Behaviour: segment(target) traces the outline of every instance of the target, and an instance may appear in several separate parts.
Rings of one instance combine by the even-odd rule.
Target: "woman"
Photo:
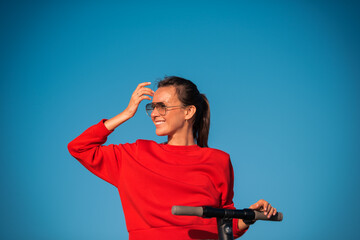
[[[149,239],[217,239],[217,227],[215,219],[205,219],[197,217],[175,216],[171,214],[171,207],[175,205],[198,206],[209,206],[221,208],[234,208],[233,199],[233,171],[229,155],[217,149],[208,148],[207,144],[210,122],[210,110],[208,101],[204,94],[200,94],[195,84],[188,80],[173,76],[166,78],[159,82],[156,92],[147,87],[149,82],[140,83],[135,90],[126,109],[121,113],[108,120],[103,120],[88,129],[68,145],[70,153],[88,169],[96,175],[117,187],[121,198],[130,240]],[[147,140],[138,140],[134,143],[104,146],[108,135],[120,125],[134,116],[137,111],[140,102],[144,100],[150,100],[153,96],[152,102],[146,105],[146,110],[155,125],[157,136],[168,136],[168,142],[160,144]],[[262,211],[269,217],[276,214],[276,209],[264,200],[260,200],[249,208]],[[249,226],[241,220],[234,219],[234,237],[238,237],[245,233]]]

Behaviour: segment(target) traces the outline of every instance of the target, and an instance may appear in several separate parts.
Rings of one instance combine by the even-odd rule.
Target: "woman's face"
[[[160,115],[156,107],[151,114],[151,118],[155,125],[156,129],[156,134],[159,136],[171,135],[169,136],[180,135],[184,132],[185,118],[185,109],[182,107],[175,107],[171,108],[167,108],[165,116]],[[164,103],[165,106],[183,106],[177,96],[175,87],[171,86],[163,87],[158,88],[154,94],[152,103],[157,103],[159,102]]]

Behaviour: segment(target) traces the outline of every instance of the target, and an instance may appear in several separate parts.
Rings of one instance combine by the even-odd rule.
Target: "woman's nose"
[[[153,118],[160,115],[159,114],[159,113],[157,109],[158,108],[154,108],[152,112],[151,113],[151,117]]]

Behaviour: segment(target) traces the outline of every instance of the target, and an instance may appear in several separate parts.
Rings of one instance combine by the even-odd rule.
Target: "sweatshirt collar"
[[[161,143],[163,144],[159,144],[166,150],[175,151],[191,151],[198,150],[202,147],[199,147],[199,146],[195,144],[196,145],[186,145],[188,146],[182,145],[170,145],[166,143]]]

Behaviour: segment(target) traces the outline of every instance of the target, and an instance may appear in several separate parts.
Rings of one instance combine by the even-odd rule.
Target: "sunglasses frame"
[[[167,108],[182,107],[180,108],[185,107],[186,107],[185,105],[171,106],[167,106],[162,102],[154,102],[146,104],[145,109],[148,116],[151,117],[151,114],[156,108],[157,110],[159,114],[159,115],[164,116],[165,116],[168,110],[170,109]],[[163,108],[165,109],[165,113],[163,114],[161,114],[158,108],[159,107]],[[159,106],[157,105],[161,104],[164,106]],[[150,109],[151,111],[149,114]],[[150,107],[152,108],[149,108]]]

